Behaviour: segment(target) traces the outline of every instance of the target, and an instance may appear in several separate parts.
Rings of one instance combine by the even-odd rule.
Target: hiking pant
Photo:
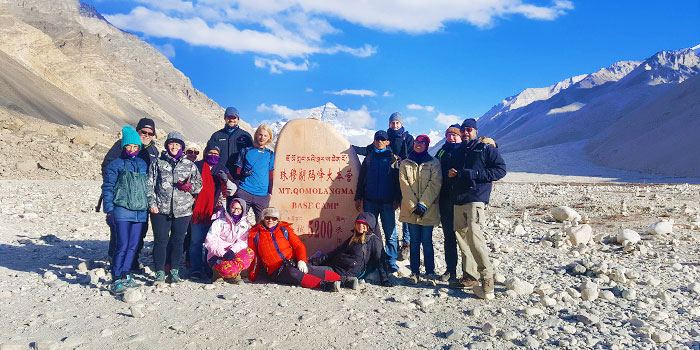
[[[288,266],[283,266],[274,272],[269,276],[271,280],[278,283],[301,286],[307,288],[314,288],[318,287],[321,281],[340,281],[340,276],[329,268],[323,268],[318,266],[308,265],[308,274],[305,274],[296,267]]]
[[[377,220],[381,220],[381,224],[385,238],[385,242],[386,262],[391,273],[399,270],[396,264],[396,260],[398,255],[398,246],[397,239],[395,211],[392,203],[379,203],[366,200],[363,200],[363,210],[374,215]]]
[[[114,279],[123,278],[131,269],[132,262],[134,258],[142,227],[144,223],[121,221],[114,222],[115,232],[115,239],[114,254],[112,258],[112,274]]]
[[[247,206],[253,210],[255,217],[256,223],[260,223],[262,219],[261,215],[263,210],[269,207],[270,199],[270,195],[262,196],[257,196],[238,188],[238,189],[234,197],[242,199],[246,202]],[[243,213],[245,218],[247,215],[247,213]],[[283,218],[279,218],[280,220]]]
[[[412,273],[418,275],[420,272],[420,258],[421,244],[423,248],[423,258],[426,274],[434,274],[435,267],[434,258],[434,251],[432,237],[433,226],[425,226],[408,223],[408,230],[410,233],[410,268]]]
[[[454,227],[454,210],[452,201],[448,198],[440,198],[439,203],[440,217],[444,235],[444,247],[446,266],[446,272],[450,273],[454,279],[456,277],[456,269],[458,257],[457,244]],[[476,272],[476,269],[470,250],[468,256],[471,266],[467,267],[467,271]]]
[[[183,244],[186,231],[192,216],[188,216],[177,218],[173,218],[163,214],[152,214],[151,219],[154,236],[154,243],[153,254],[154,266],[156,271],[165,271],[166,256],[170,257],[171,269],[179,269],[180,264],[183,253]]]
[[[454,205],[454,227],[456,231],[456,236],[458,244],[462,252],[462,262],[463,272],[468,273],[476,278],[492,278],[494,273],[489,256],[489,252],[482,229],[485,222],[485,203],[481,202],[475,202],[462,205]],[[469,251],[476,265],[476,270],[473,275],[468,271],[470,258]]]
[[[141,229],[139,241],[137,246],[131,268],[134,271],[139,269],[139,261],[140,253],[144,245],[144,240],[147,234],[150,212],[146,217],[146,222],[143,224]]]
[[[131,270],[135,271],[139,269],[139,261],[140,253],[143,247],[148,228],[149,219],[147,214],[146,221],[142,226],[139,239],[130,268]],[[116,240],[118,235],[116,225],[114,219],[114,215],[108,215],[107,218],[107,223],[109,227],[110,231],[110,238],[108,248],[108,255],[112,260],[115,253],[116,247]]]
[[[209,275],[211,270],[205,262],[206,254],[206,250],[204,246],[205,239],[211,225],[209,224],[193,224],[190,225],[191,231],[191,238],[189,247],[190,265],[191,263],[190,273],[199,273]]]

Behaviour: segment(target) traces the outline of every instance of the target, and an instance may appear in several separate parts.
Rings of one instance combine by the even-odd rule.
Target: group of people
[[[142,118],[135,129],[126,125],[122,130],[122,139],[116,142],[103,161],[102,203],[110,233],[109,255],[113,279],[110,290],[116,296],[137,285],[132,273],[140,269],[139,256],[150,220],[154,236],[153,261],[155,272],[154,284],[181,282],[179,267],[185,254],[191,279],[210,278],[214,281],[242,282],[241,274],[247,269],[249,280],[254,281],[263,270],[275,282],[336,291],[342,287],[357,288],[360,279],[375,269],[383,286],[393,285],[390,275],[399,270],[396,261],[410,257],[411,281],[416,284],[423,280],[434,283],[436,279],[432,237],[433,226],[443,223],[447,270],[440,278],[459,288],[479,285],[479,279],[486,294],[493,293],[493,274],[482,230],[492,182],[505,176],[505,165],[491,139],[477,139],[476,119],[468,119],[447,129],[445,143],[434,157],[429,154],[430,138],[424,134],[414,138],[403,128],[401,113],[390,115],[389,129],[375,132],[373,143],[365,147],[352,146],[363,157],[355,199],[358,212],[350,237],[330,253],[307,256],[306,248],[289,223],[282,220],[279,210],[269,206],[274,176],[274,152],[266,147],[274,138],[268,125],[261,124],[252,136],[239,126],[239,112],[231,106],[224,113],[225,127],[212,135],[203,151],[202,160],[197,160],[199,150],[193,147],[187,148],[181,134],[173,131],[167,135],[163,151],[159,153],[154,141],[156,129],[153,119]],[[395,226],[395,211],[400,208],[403,236],[401,248]],[[457,245],[462,251],[462,279],[456,279]],[[252,226],[246,218],[249,208],[253,210],[255,222]],[[425,274],[420,274],[420,254],[422,246]],[[385,236],[383,243],[380,237],[379,221]]]

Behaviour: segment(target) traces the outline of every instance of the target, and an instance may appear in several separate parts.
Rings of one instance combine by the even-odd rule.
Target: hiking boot
[[[416,285],[421,282],[421,279],[419,275],[418,274],[414,274],[412,273],[409,277],[409,283],[415,285]]]
[[[244,282],[240,274],[237,274],[232,277],[225,280],[228,281],[226,282],[233,284],[243,284]]]
[[[117,279],[111,283],[109,288],[111,294],[116,296],[124,294],[126,291],[127,287],[124,285],[123,280],[119,279]]]
[[[125,279],[122,279],[123,283],[124,283],[125,287],[131,288],[135,288],[140,286],[133,278],[131,274],[127,274]]]
[[[165,271],[161,270],[160,270],[155,273],[154,285],[161,284],[165,283],[166,277],[166,275]]]
[[[344,287],[354,290],[357,290],[359,287],[359,279],[356,277],[348,277],[344,279],[343,284]]]
[[[444,274],[439,277],[440,281],[445,282],[450,282],[457,281],[456,274],[455,272],[445,272]]]
[[[202,277],[200,272],[195,271],[195,272],[190,273],[188,277],[189,279],[194,280],[196,281],[201,279],[201,277]]]
[[[410,244],[404,244],[400,247],[399,252],[397,259],[399,261],[403,261],[409,258],[410,256]]]
[[[424,279],[423,282],[426,286],[436,286],[437,284],[437,279],[438,277],[434,274],[426,274]]]
[[[182,281],[179,275],[179,270],[177,269],[170,269],[170,271],[167,282],[172,284],[173,283],[178,283]]]
[[[215,270],[213,270],[212,277],[212,283],[214,283],[223,282],[224,280],[222,276]]]
[[[332,292],[339,292],[341,287],[341,282],[339,281],[321,281],[320,287],[325,291]]]
[[[493,277],[489,277],[491,278],[486,278],[482,279],[482,288],[485,294],[493,294],[494,292],[494,281]]]
[[[464,278],[450,282],[448,286],[451,288],[460,289],[467,288],[471,288],[475,286],[479,285],[479,282],[473,277],[468,274],[464,274]]]

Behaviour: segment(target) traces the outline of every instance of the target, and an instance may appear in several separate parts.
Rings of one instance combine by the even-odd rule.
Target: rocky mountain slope
[[[113,132],[126,123],[134,124],[140,117],[149,116],[155,119],[160,130],[182,130],[188,138],[203,140],[221,125],[222,107],[194,88],[188,78],[155,49],[132,34],[126,33],[111,25],[91,7],[76,0],[0,0],[0,76],[0,107],[63,125],[86,125]]]
[[[529,89],[500,103],[480,118],[480,134],[496,138],[503,153],[531,150],[535,153],[538,148],[584,140],[588,143],[587,157],[601,165],[620,169],[673,176],[697,176],[700,170],[697,142],[687,136],[700,132],[698,105],[700,91],[697,87],[697,77],[700,72],[700,45],[693,48],[674,51],[662,51],[641,62],[625,61],[616,63],[593,74],[575,77],[542,89]],[[680,153],[669,151],[674,149],[684,150]]]

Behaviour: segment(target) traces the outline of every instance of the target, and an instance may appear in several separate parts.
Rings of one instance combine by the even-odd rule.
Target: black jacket
[[[219,170],[228,169],[229,174],[234,174],[234,167],[240,151],[244,148],[253,145],[253,141],[251,135],[246,131],[238,127],[230,133],[224,128],[212,134],[209,141],[214,143],[220,150],[220,159],[218,164],[214,167],[213,172],[215,175]]]
[[[390,147],[393,153],[398,156],[402,160],[407,159],[413,148],[414,137],[405,131],[396,137],[395,137],[390,140]],[[367,156],[369,151],[369,147],[364,147],[352,145],[353,149],[354,149],[358,156]]]
[[[450,197],[455,205],[463,205],[467,203],[480,202],[489,203],[490,195],[492,188],[492,181],[496,181],[502,178],[506,175],[506,167],[504,161],[495,147],[485,144],[478,140],[463,143],[454,154],[454,162],[452,168],[458,169],[458,175],[453,178],[447,178],[451,187]]]
[[[448,174],[449,169],[454,168],[456,169],[460,166],[455,164],[458,152],[460,152],[460,147],[452,148],[448,148],[449,143],[445,143],[439,151],[437,152],[435,157],[440,161],[443,178],[442,186],[440,190],[440,199],[444,200],[449,199],[449,195],[452,188]]]
[[[322,265],[331,267],[333,271],[342,276],[358,277],[364,272],[371,272],[371,268],[377,268],[381,282],[388,280],[387,270],[384,265],[382,256],[384,252],[382,240],[375,231],[377,226],[375,217],[370,213],[364,212],[359,214],[357,220],[361,219],[367,222],[370,226],[370,231],[365,237],[365,243],[350,243],[352,237],[348,238],[345,242],[328,254],[311,260],[311,265]]]
[[[148,169],[153,161],[157,160],[160,154],[158,150],[153,141],[149,145],[140,148],[139,153],[137,156],[145,161]],[[122,153],[121,140],[117,140],[107,153],[104,158],[101,165],[102,173],[104,177],[105,170],[107,166],[112,161],[120,157]]]
[[[401,198],[401,193],[398,178],[398,168],[399,164],[398,159],[390,149],[378,153],[374,151],[374,144],[369,144],[365,149],[366,156],[362,162],[355,195],[355,200],[367,200],[379,203],[385,203],[400,202]]]

